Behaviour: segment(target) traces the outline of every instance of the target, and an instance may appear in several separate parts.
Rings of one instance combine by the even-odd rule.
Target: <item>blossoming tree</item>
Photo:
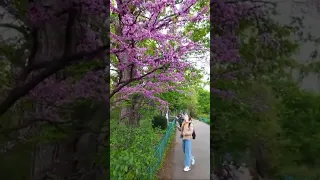
[[[139,94],[144,97],[158,102],[160,107],[164,107],[168,104],[160,98],[158,94],[168,91],[176,89],[176,86],[181,85],[185,80],[184,76],[185,70],[192,65],[188,60],[186,55],[204,48],[200,44],[195,42],[191,38],[192,33],[197,32],[185,33],[183,28],[190,23],[200,23],[208,20],[208,2],[199,2],[195,0],[176,1],[172,0],[152,1],[123,1],[117,0],[111,2],[111,32],[110,36],[111,40],[111,71],[115,72],[115,77],[111,85],[111,99],[118,92],[118,99],[127,99],[136,94]],[[135,118],[136,111],[133,106],[131,108],[124,107],[121,113],[124,116],[130,116],[133,121],[131,124],[137,123],[137,118]]]

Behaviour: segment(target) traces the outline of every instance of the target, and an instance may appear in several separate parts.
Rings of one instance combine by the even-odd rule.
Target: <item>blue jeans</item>
[[[182,140],[182,147],[184,154],[184,165],[190,167],[191,163],[191,161],[194,157],[193,158],[191,150],[192,144],[191,140]]]

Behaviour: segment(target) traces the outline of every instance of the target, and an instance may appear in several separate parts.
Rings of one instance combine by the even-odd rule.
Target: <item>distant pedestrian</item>
[[[183,170],[186,172],[191,170],[191,165],[194,165],[195,163],[195,158],[192,154],[192,139],[196,138],[195,137],[194,125],[192,122],[192,121],[191,117],[187,117],[189,116],[187,115],[184,116],[184,121],[181,126],[181,133],[182,143],[182,147],[184,154],[184,166],[185,166]]]
[[[179,131],[181,131],[181,126],[184,120],[184,116],[180,113],[176,118],[177,122],[176,122],[178,126]]]

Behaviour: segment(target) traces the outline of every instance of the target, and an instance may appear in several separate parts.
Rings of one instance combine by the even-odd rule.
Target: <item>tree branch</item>
[[[83,52],[83,51],[67,57],[63,57],[48,64],[47,68],[33,78],[33,79],[26,83],[20,86],[14,88],[10,91],[5,99],[1,102],[0,107],[0,116],[7,112],[10,107],[18,100],[22,97],[26,95],[31,90],[44,80],[55,73],[67,66],[71,63],[75,61],[86,59],[91,59],[95,57],[100,53],[106,50],[109,55],[109,43],[108,45],[102,46],[93,51],[89,52]]]
[[[110,99],[118,92],[124,87],[133,82],[136,81],[140,80],[149,75],[153,73],[158,70],[163,69],[167,66],[165,65],[163,66],[162,66],[158,68],[156,68],[149,72],[141,76],[136,78],[132,78],[122,83],[112,91],[110,95]]]
[[[29,35],[29,34],[26,27],[22,26],[14,25],[16,24],[6,23],[0,23],[0,27],[8,28],[13,29],[19,32],[27,39],[27,38]]]
[[[28,121],[23,121],[26,123],[21,124],[11,128],[4,129],[0,129],[0,134],[6,134],[26,128],[31,125],[38,122],[47,122],[47,123],[56,125],[61,124],[66,124],[72,122],[70,121],[60,121],[56,122],[58,121],[53,121],[45,119],[35,119]]]

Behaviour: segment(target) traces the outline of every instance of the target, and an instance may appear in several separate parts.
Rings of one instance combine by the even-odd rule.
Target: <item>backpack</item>
[[[196,138],[195,127],[193,127],[193,129],[192,138],[195,139]],[[191,121],[188,126],[190,128]]]

